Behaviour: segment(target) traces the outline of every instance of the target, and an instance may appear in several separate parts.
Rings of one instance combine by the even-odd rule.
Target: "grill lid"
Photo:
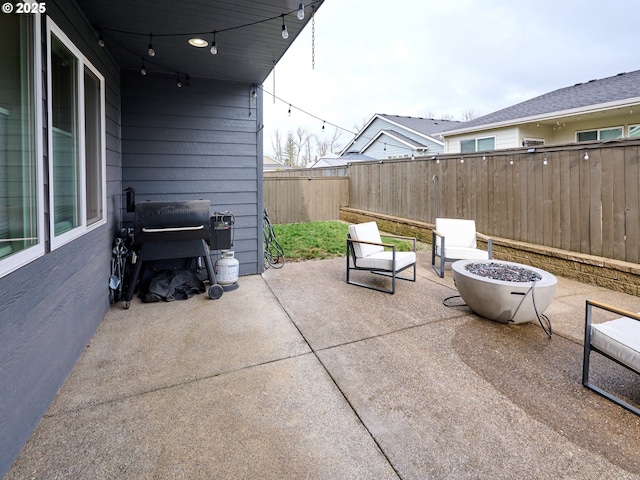
[[[210,203],[206,200],[192,200],[188,201],[167,202],[163,201],[149,201],[136,204],[135,209],[134,232],[134,241],[137,245],[147,242],[153,242],[171,240],[205,239],[210,244]]]

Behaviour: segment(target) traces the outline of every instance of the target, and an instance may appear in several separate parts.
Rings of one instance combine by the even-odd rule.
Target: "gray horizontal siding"
[[[234,229],[234,254],[240,263],[240,275],[259,273],[263,263],[258,261],[262,238],[260,229],[262,204],[261,167],[258,162],[262,155],[255,112],[256,100],[252,99],[254,116],[249,116],[249,95],[252,85],[217,81],[199,78],[191,79],[188,87],[176,88],[174,76],[166,75],[152,75],[142,76],[136,71],[123,72],[122,148],[123,152],[123,186],[136,189],[136,201],[155,200],[169,201],[199,199],[210,200],[213,211],[230,211],[236,218]],[[125,215],[125,219],[131,219],[132,215]]]
[[[256,160],[255,156],[234,156],[231,164],[225,156],[197,155],[189,155],[189,167],[192,168],[218,166],[228,168],[247,168],[256,169]],[[128,154],[127,159],[127,166],[130,168],[146,167],[151,163],[160,168],[167,168],[176,167],[183,159],[183,155],[177,155],[164,153],[161,155],[155,155],[150,160],[150,155],[144,154]]]
[[[108,310],[108,284],[111,241],[119,221],[121,181],[120,104],[120,72],[105,50],[98,47],[95,34],[71,1],[60,0],[55,2],[47,2],[47,13],[104,76],[106,85],[107,173],[108,211],[107,224],[54,251],[0,279],[0,479],[4,476],[22,447],[39,421]]]

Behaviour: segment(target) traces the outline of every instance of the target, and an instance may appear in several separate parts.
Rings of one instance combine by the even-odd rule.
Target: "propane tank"
[[[221,258],[216,263],[216,275],[217,282],[221,285],[232,285],[236,283],[238,279],[239,269],[239,261],[234,258],[234,251],[226,250],[221,250]]]

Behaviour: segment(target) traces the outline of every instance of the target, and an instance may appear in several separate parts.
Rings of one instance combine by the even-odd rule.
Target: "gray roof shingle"
[[[559,89],[475,119],[446,130],[453,130],[464,129],[514,120],[584,107],[640,97],[640,70],[624,73],[609,77],[577,84]]]
[[[427,146],[400,133],[394,130],[384,129],[379,132],[393,137],[394,137],[403,142],[417,149],[422,149],[427,148]]]
[[[431,136],[440,132],[464,125],[462,122],[437,119],[430,119],[418,117],[413,117],[393,115],[383,114],[377,114],[378,116],[387,120],[401,125],[409,129]]]

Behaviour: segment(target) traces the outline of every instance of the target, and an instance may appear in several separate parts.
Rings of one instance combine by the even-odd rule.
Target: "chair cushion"
[[[477,248],[476,235],[476,225],[474,220],[464,219],[436,218],[435,226],[436,230],[442,234],[445,238],[445,247],[447,250],[451,247]]]
[[[349,233],[352,239],[359,240],[382,243],[376,221],[359,224],[351,225],[349,227]],[[365,257],[384,251],[384,247],[375,245],[363,244],[355,242],[353,244],[355,254],[357,258]]]
[[[392,251],[383,251],[362,258],[358,258],[357,266],[361,268],[372,268],[393,271]],[[396,252],[396,270],[399,270],[416,262],[416,256],[415,252]]]
[[[591,345],[604,352],[624,364],[640,373],[640,321],[626,317],[622,317],[618,319],[609,321],[599,324],[592,324],[591,329]]]
[[[488,260],[488,251],[472,248],[457,247],[449,248],[447,239],[445,242],[445,258],[450,259],[482,260]],[[437,255],[440,255],[440,248],[436,246]]]

